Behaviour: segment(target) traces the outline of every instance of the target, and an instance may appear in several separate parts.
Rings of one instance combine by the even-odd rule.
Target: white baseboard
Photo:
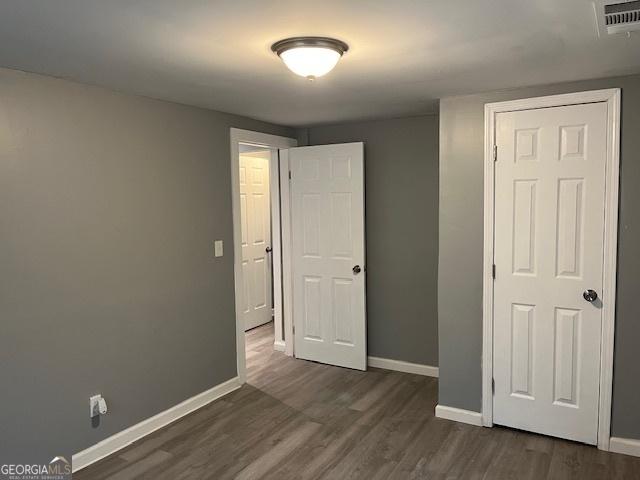
[[[624,454],[633,456],[640,457],[640,440],[623,438],[617,437],[610,437],[609,451],[616,453]]]
[[[369,356],[367,359],[368,366],[385,369],[433,377],[439,377],[439,371],[438,367],[420,364],[418,364],[402,361]]]
[[[437,405],[435,409],[435,416],[439,418],[455,421],[477,426],[482,426],[482,417],[481,413],[457,408],[440,405]]]
[[[280,340],[275,340],[274,343],[274,350],[277,351],[284,352],[285,350],[285,342]]]
[[[72,469],[74,473],[103,458],[127,446],[145,436],[190,413],[227,394],[242,386],[237,376],[227,381],[182,402],[158,414],[128,428],[82,451],[72,455]]]

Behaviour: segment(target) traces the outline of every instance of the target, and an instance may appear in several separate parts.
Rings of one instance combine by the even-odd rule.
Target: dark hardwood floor
[[[486,429],[435,418],[433,414],[437,399],[437,379],[376,369],[362,372],[293,359],[273,350],[273,325],[269,324],[247,332],[248,383],[241,388],[74,475],[74,479],[280,479],[536,479],[640,479],[640,458],[602,452],[594,447],[503,428]]]

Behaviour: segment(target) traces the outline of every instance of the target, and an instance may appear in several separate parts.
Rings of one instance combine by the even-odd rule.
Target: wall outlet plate
[[[89,400],[90,406],[90,418],[92,418],[100,415],[100,402],[102,399],[102,395],[98,394],[98,395],[91,396]]]

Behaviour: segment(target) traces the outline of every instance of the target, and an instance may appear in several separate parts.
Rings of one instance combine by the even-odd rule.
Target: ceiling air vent
[[[605,36],[611,34],[626,33],[631,31],[640,30],[640,0],[595,0],[594,5],[595,13],[598,26],[599,36]]]

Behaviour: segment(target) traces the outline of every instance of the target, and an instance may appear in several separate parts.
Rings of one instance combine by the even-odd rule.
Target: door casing
[[[496,114],[505,112],[590,103],[603,102],[607,103],[607,148],[605,190],[605,210],[603,276],[603,290],[602,331],[600,354],[600,378],[598,432],[598,449],[609,451],[613,368],[615,313],[619,186],[620,128],[620,107],[621,89],[606,89],[485,104],[484,200],[484,247],[483,270],[483,340],[482,363],[482,424],[487,427],[493,427],[493,346],[494,282],[493,275],[494,253],[494,226],[495,134]]]

